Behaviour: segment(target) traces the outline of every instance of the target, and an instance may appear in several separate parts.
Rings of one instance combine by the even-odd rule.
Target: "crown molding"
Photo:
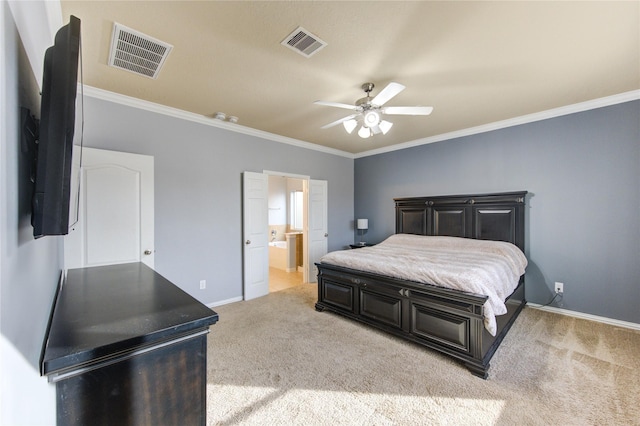
[[[355,159],[409,148],[418,146],[487,132],[534,122],[590,110],[636,100],[640,99],[640,89],[628,92],[574,104],[514,118],[456,131],[416,140],[391,146],[363,152],[354,155]]]
[[[442,134],[355,154],[279,135],[224,121],[128,96],[85,85],[79,87],[87,96],[127,106],[194,122],[272,141],[343,157],[354,159],[391,152],[428,144],[497,130],[544,120],[640,99],[640,90],[636,90],[535,113],[457,131]]]
[[[255,129],[237,124],[219,120],[214,118],[166,106],[159,104],[85,85],[83,86],[79,85],[78,90],[83,92],[84,95],[95,98],[127,106],[202,124],[213,127],[221,128],[230,131],[285,144],[291,145],[302,148],[353,159],[355,154],[311,143]]]

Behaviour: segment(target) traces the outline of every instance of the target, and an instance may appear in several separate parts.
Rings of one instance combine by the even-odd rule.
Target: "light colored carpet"
[[[208,347],[207,424],[212,425],[393,425],[397,424],[498,425],[640,425],[640,332],[525,308],[492,359],[488,381],[475,377],[457,361],[328,312],[316,312],[317,286],[305,284],[257,299],[216,307],[221,320],[211,328]]]

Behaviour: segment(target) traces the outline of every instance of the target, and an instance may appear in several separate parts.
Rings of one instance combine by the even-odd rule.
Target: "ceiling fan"
[[[429,115],[433,111],[433,107],[418,106],[382,106],[387,102],[404,90],[405,86],[395,82],[391,82],[377,95],[372,98],[370,94],[374,87],[374,83],[366,83],[361,86],[365,92],[366,96],[356,101],[355,105],[334,102],[320,101],[315,101],[314,104],[341,108],[356,111],[355,113],[340,119],[321,127],[323,129],[329,128],[342,123],[350,135],[357,126],[361,120],[362,125],[357,134],[364,139],[380,133],[386,134],[394,124],[386,120],[382,119],[382,115]]]

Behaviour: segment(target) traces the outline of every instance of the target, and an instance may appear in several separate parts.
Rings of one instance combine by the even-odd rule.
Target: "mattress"
[[[507,242],[480,240],[464,238],[436,236],[424,236],[405,234],[395,234],[375,246],[349,250],[335,251],[322,256],[321,262],[414,282],[434,285],[466,292],[488,296],[483,309],[485,327],[492,335],[496,334],[496,315],[506,314],[507,310],[504,300],[514,291],[518,284],[520,276],[524,274],[528,262],[524,254],[516,245]]]

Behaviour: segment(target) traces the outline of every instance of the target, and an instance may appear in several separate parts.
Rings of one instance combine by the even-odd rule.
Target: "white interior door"
[[[244,299],[248,300],[269,294],[269,265],[268,242],[268,175],[260,173],[244,172],[243,177],[243,232],[244,262]]]
[[[306,266],[304,276],[305,282],[317,282],[317,268],[315,265],[328,250],[328,185],[327,181],[321,180],[309,180],[307,189],[308,197],[308,256],[304,256],[309,260]]]
[[[150,156],[87,148],[83,148],[80,178],[79,214],[77,223],[71,228],[64,241],[65,257],[65,269],[133,262],[142,262],[154,268],[154,158]]]

